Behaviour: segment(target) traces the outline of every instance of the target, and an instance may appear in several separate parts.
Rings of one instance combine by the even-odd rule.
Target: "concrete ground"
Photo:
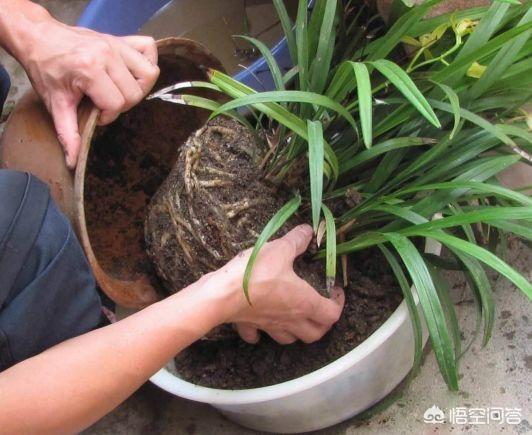
[[[400,391],[401,397],[383,410],[378,409],[364,418],[355,418],[318,433],[325,435],[369,434],[476,433],[481,434],[508,433],[532,433],[532,314],[529,303],[515,287],[502,278],[492,277],[497,305],[497,315],[493,337],[487,348],[481,350],[477,344],[462,358],[460,371],[461,379],[461,391],[456,394],[449,392],[440,377],[434,355],[428,352],[420,372],[410,385]],[[128,400],[84,433],[88,435],[123,434],[133,435],[150,434],[172,435],[177,434],[216,434],[223,435],[256,433],[231,423],[210,407],[174,397],[147,383]],[[521,424],[513,425],[493,423],[489,425],[475,424],[446,424],[431,425],[423,422],[423,413],[434,404],[448,413],[451,408],[519,408],[522,416]],[[474,326],[474,309],[471,298],[464,294],[465,285],[458,277],[452,276],[459,318],[464,331],[464,339],[468,338]],[[1,51],[0,61],[11,73],[13,86],[4,115],[30,85],[17,63]],[[87,0],[40,0],[57,18],[73,24]],[[532,281],[532,250],[519,243],[511,243],[509,262]]]

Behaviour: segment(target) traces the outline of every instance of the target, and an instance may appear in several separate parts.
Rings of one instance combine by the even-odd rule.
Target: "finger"
[[[265,332],[274,340],[280,344],[287,345],[287,344],[291,344],[297,341],[297,338],[292,334],[286,331],[278,330],[266,330]]]
[[[300,225],[294,228],[281,238],[290,244],[294,247],[295,251],[294,257],[298,256],[305,252],[312,238],[313,234],[313,229],[309,225],[303,224],[305,225]]]
[[[259,333],[256,327],[250,324],[244,323],[235,324],[237,331],[242,339],[246,342],[251,344],[255,344],[259,341],[260,337]]]
[[[119,52],[127,67],[138,82],[144,93],[148,93],[154,85],[159,75],[159,68],[148,59],[141,53],[125,44],[120,46]]]
[[[101,111],[99,121],[99,125],[105,125],[115,120],[122,111],[125,105],[125,100],[122,94],[108,74],[104,72],[101,72],[88,83],[87,87],[83,90],[85,93]]]
[[[134,35],[130,36],[126,36],[119,38],[140,53],[153,65],[157,65],[158,61],[158,52],[156,44],[153,38],[145,36]]]
[[[122,58],[118,58],[116,61],[111,63],[108,68],[108,72],[110,77],[123,96],[125,101],[125,104],[121,111],[126,111],[130,109],[139,102],[141,101],[144,96],[144,92],[127,67]]]
[[[336,323],[340,317],[342,311],[345,303],[345,294],[342,288],[336,287],[331,291],[331,298],[326,298],[317,294],[317,298],[313,299],[313,312],[309,318],[310,320],[329,327]]]
[[[305,321],[296,322],[290,326],[290,333],[292,334],[302,341],[306,343],[311,343],[316,341],[322,338],[329,329],[328,327],[314,322],[309,320],[303,320]]]
[[[81,140],[78,128],[77,107],[80,97],[73,98],[68,96],[53,97],[50,103],[50,110],[53,120],[59,141],[63,147],[66,163],[70,169],[74,169],[76,165],[81,144]]]

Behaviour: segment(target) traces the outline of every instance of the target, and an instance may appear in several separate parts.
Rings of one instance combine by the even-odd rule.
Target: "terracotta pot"
[[[88,99],[80,104],[78,119],[82,142],[78,163],[75,174],[67,169],[61,147],[57,139],[51,118],[35,93],[31,90],[19,102],[8,120],[0,145],[0,166],[33,173],[49,185],[53,197],[61,209],[73,223],[99,285],[112,300],[125,307],[138,308],[148,305],[160,299],[157,277],[149,270],[135,270],[129,263],[135,260],[128,245],[132,235],[141,243],[143,239],[142,225],[133,223],[134,214],[116,214],[115,210],[107,209],[102,211],[102,216],[87,216],[97,203],[107,203],[106,193],[100,190],[96,196],[89,181],[94,179],[91,168],[94,153],[91,149],[93,138],[104,133],[106,128],[97,127],[99,112]],[[147,126],[154,125],[154,129],[141,145],[146,147],[148,151],[154,149],[167,160],[170,167],[177,154],[179,140],[170,140],[164,135],[171,129],[172,138],[185,138],[205,122],[209,112],[198,109],[153,101],[144,101],[115,122],[119,123],[141,111]],[[162,75],[153,89],[158,89],[181,80],[202,80],[206,78],[202,67],[223,68],[219,61],[202,45],[184,38],[165,38],[157,42]],[[181,127],[156,130],[163,122],[173,127],[174,121]],[[128,229],[128,239],[122,240],[125,235],[113,227],[116,222],[117,228]],[[145,261],[149,262],[145,253],[137,250],[137,254],[146,256]],[[142,214],[141,205],[136,208],[137,214]],[[160,174],[161,181],[167,174]],[[129,187],[123,185],[125,193]]]

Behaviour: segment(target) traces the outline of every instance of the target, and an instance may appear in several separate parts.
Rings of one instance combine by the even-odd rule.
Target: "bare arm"
[[[204,335],[212,328],[224,322],[236,322],[247,341],[257,341],[256,330],[261,329],[283,342],[290,342],[298,338],[308,342],[318,340],[339,317],[343,306],[343,293],[338,288],[332,299],[323,298],[309,285],[294,274],[292,266],[294,258],[305,250],[312,236],[312,228],[300,225],[282,238],[264,246],[256,265],[250,287],[252,307],[247,304],[241,288],[242,277],[249,252],[240,255],[218,271],[207,275],[182,291],[117,323],[67,341],[15,366],[0,374],[0,432],[9,434],[34,433],[62,433],[79,432],[116,407],[177,353]]]
[[[27,0],[0,0],[0,44],[18,60],[26,71],[36,91],[42,99],[51,115],[69,167],[75,167],[80,145],[80,138],[77,121],[77,107],[83,96],[88,96],[101,111],[100,124],[107,124],[113,121],[120,113],[130,109],[148,93],[158,77],[157,50],[152,38],[141,36],[117,37],[63,24],[54,19],[44,8]]]

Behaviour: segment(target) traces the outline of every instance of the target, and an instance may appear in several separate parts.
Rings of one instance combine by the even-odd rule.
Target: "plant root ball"
[[[244,249],[252,247],[263,227],[284,202],[282,195],[262,179],[259,165],[266,152],[265,145],[246,128],[236,121],[220,116],[191,135],[180,151],[177,161],[169,175],[151,200],[145,222],[145,239],[148,254],[154,264],[158,274],[169,291],[174,292],[185,287],[200,278],[203,274],[216,270]]]

